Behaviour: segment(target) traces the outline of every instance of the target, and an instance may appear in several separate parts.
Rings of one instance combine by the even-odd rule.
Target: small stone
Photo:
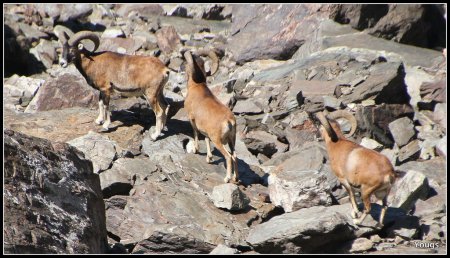
[[[398,245],[399,244],[403,243],[404,241],[404,239],[402,237],[398,236],[396,236],[394,240],[394,243]]]
[[[414,125],[412,120],[407,117],[402,117],[388,124],[389,128],[389,129],[395,141],[399,147],[402,147],[406,145],[412,138],[415,134]]]
[[[247,206],[250,201],[248,198],[235,184],[228,183],[220,185],[214,187],[211,197],[216,207],[234,211],[243,209]]]
[[[382,238],[378,235],[372,235],[370,238],[370,240],[374,243],[380,243],[382,242]]]
[[[366,238],[359,238],[355,240],[354,240],[349,251],[351,253],[359,253],[367,251],[373,248],[373,242],[370,240]]]

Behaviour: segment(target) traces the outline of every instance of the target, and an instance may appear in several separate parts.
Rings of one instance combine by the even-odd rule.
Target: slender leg
[[[96,124],[99,125],[103,124],[104,120],[104,108],[105,110],[104,103],[104,93],[100,91],[99,102],[98,101],[99,107],[99,114],[96,120],[95,121]]]
[[[236,151],[235,150],[235,134],[232,134],[229,138],[228,145],[229,145],[232,156],[231,155],[233,162],[234,168],[234,172],[233,181],[236,181],[234,182],[238,183],[240,182],[239,177],[238,167]]]
[[[170,106],[163,95],[162,91],[162,89],[158,95],[159,102],[160,106],[163,111],[163,112],[161,115],[161,130],[165,128],[164,127],[166,123],[168,113],[169,109],[169,105]]]
[[[371,207],[370,198],[371,194],[375,191],[377,187],[365,188],[364,185],[361,187],[361,191],[362,199],[364,204],[364,208],[362,216],[357,220],[355,222],[356,225],[361,225],[364,220],[366,216],[370,213]]]
[[[376,197],[381,200],[382,209],[380,214],[379,221],[377,226],[379,227],[383,227],[383,223],[385,214],[387,209],[387,197],[389,193],[390,189],[389,188],[384,190],[376,192],[375,193]]]
[[[104,110],[104,115],[106,119],[103,125],[103,129],[104,131],[108,131],[109,130],[109,126],[111,122],[110,117],[109,107],[110,99],[110,93],[111,92],[107,91],[105,92],[104,93],[104,107],[103,112]]]
[[[151,96],[152,92],[148,91],[147,93],[146,91],[146,97],[153,110],[155,114],[156,119],[155,132],[150,136],[152,140],[156,140],[159,135],[160,135],[165,123],[166,119],[166,110],[167,106],[166,106],[165,102],[166,101],[162,102],[159,101],[160,97],[152,95]]]
[[[207,163],[211,163],[212,155],[210,143],[210,141],[209,137],[205,136],[205,141],[207,149],[206,161]]]
[[[199,149],[198,131],[198,130],[195,124],[195,120],[191,119],[190,118],[190,122],[193,129],[194,143],[194,148],[193,153],[198,153]]]
[[[226,165],[227,173],[225,179],[224,177],[224,182],[227,183],[229,182],[231,178],[232,168],[232,158],[231,154],[227,151],[221,142],[220,139],[211,139],[215,145],[216,147],[222,154],[225,157],[226,161]]]
[[[358,216],[359,211],[355,198],[353,190],[349,183],[345,180],[340,180],[342,184],[349,194],[350,199],[352,206],[353,209],[351,215],[353,219],[356,219]]]

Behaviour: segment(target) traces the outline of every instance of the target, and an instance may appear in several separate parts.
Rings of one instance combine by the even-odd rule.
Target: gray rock
[[[39,44],[34,48],[30,49],[30,53],[35,53],[37,60],[42,62],[47,69],[51,68],[54,62],[58,60],[58,58],[55,46],[53,45],[51,41],[45,40],[40,40]]]
[[[316,11],[314,6],[300,5],[268,5],[256,4],[254,5],[233,5],[233,21],[231,30],[232,36],[228,45],[235,61],[239,64],[258,59],[271,59],[284,60],[289,59],[302,44],[306,40],[305,36],[311,33],[317,28],[320,12],[316,12],[317,16],[311,17],[308,13]],[[261,27],[265,28],[266,33],[256,33]],[[272,22],[268,23],[266,22],[270,18]]]
[[[147,159],[129,158],[122,158],[115,161],[110,169],[100,173],[100,179],[103,195],[105,199],[115,195],[128,195],[133,186],[143,184],[146,180],[163,181],[163,175],[157,165],[153,162]]]
[[[7,101],[15,105],[20,105],[26,107],[35,95],[40,87],[44,84],[45,80],[41,79],[34,79],[29,77],[14,75],[4,82],[3,93]]]
[[[215,84],[214,84],[209,87],[212,93],[225,105],[229,107],[232,107],[236,101],[235,98],[235,94],[232,88],[236,80],[232,79],[221,83]]]
[[[424,82],[420,85],[420,95],[421,99],[418,103],[419,108],[432,110],[436,103],[445,103],[446,101],[446,95],[445,91],[446,87],[446,81],[444,80],[438,80],[440,81]]]
[[[371,240],[368,239],[363,237],[364,238],[358,238],[354,240],[351,241],[351,243],[349,251],[351,253],[360,253],[365,252],[373,248],[374,244]]]
[[[378,151],[381,151],[383,147],[383,145],[382,145],[376,141],[372,139],[366,137],[362,139],[360,145],[366,148]]]
[[[341,109],[342,105],[342,101],[341,101],[337,99],[333,96],[323,96],[324,104],[325,107],[329,107],[338,110],[336,109]]]
[[[158,47],[160,48],[163,53],[171,53],[178,50],[177,49],[181,46],[181,43],[180,38],[174,26],[164,26],[155,33],[157,40]]]
[[[430,215],[437,214],[445,212],[446,208],[446,194],[445,194],[447,190],[446,186],[444,187],[434,188],[434,190],[438,192],[435,196],[430,197],[424,200],[420,199],[416,201],[414,208],[414,215],[423,218]]]
[[[402,147],[409,143],[415,134],[414,125],[413,126],[413,121],[407,117],[402,117],[390,123],[389,124],[389,129],[395,141],[399,147]]]
[[[133,13],[145,18],[149,19],[155,16],[162,15],[164,14],[164,11],[162,7],[158,4],[119,4],[115,7],[117,15],[124,17],[128,17]]]
[[[228,247],[228,246],[221,244],[220,244],[215,248],[208,254],[217,255],[227,255],[236,254],[240,253],[237,249]]]
[[[320,205],[327,206],[331,205],[332,202],[330,194],[331,190],[328,184],[327,177],[318,171],[314,170],[307,171],[303,170],[288,171],[282,171],[282,173],[270,173],[268,180],[270,197],[272,202],[277,206],[282,206],[286,213],[298,210],[298,209],[307,208]]]
[[[232,211],[236,211],[245,209],[248,204],[250,200],[248,198],[235,184],[228,183],[220,185],[214,187],[211,197],[215,206],[219,208],[223,208]]]
[[[90,161],[84,158],[83,154],[67,144],[54,142],[5,129],[4,134],[4,146],[5,150],[4,163],[4,253],[49,253],[70,254],[93,253],[105,253],[107,248],[107,236],[105,220],[105,208],[101,192],[99,178],[92,171],[92,165]]]
[[[397,149],[383,149],[380,153],[387,157],[390,161],[392,165],[396,165],[398,150],[398,146]]]
[[[329,81],[325,80],[322,80],[314,78],[314,80],[307,80],[299,78],[297,76],[293,78],[291,83],[290,90],[296,92],[301,91],[303,97],[307,98],[311,98],[319,96],[331,96],[334,94],[336,86],[336,82]]]
[[[40,41],[38,40],[42,38],[46,38],[50,37],[45,33],[41,31],[36,28],[24,23],[19,23],[19,27],[23,34],[24,34],[26,38],[28,38],[33,41]]]
[[[197,20],[171,16],[160,16],[159,18],[161,26],[174,26],[176,32],[180,35],[189,34],[193,34],[199,32],[208,31],[213,34],[220,35],[229,35],[229,29],[232,23],[224,21],[204,20]]]
[[[390,5],[387,13],[375,24],[373,28],[368,29],[367,32],[372,35],[393,40],[400,43],[413,45],[424,48],[435,44],[438,45],[445,45],[445,36],[439,33],[440,29],[445,27],[444,20],[440,16],[436,7],[432,6],[418,4],[400,5],[393,4]],[[430,15],[430,19],[425,19],[428,15]],[[429,36],[434,34],[434,37]]]
[[[217,4],[194,4],[196,5],[188,4],[163,4],[162,6],[166,12],[166,15],[170,16],[174,16],[185,17],[196,19],[216,20],[231,19],[231,8],[229,5]]]
[[[447,158],[447,136],[445,136],[439,140],[436,146],[436,150],[439,155],[445,158],[446,156]]]
[[[248,229],[247,222],[251,214],[244,213],[238,218],[226,211],[217,208],[207,196],[212,190],[215,185],[219,185],[223,179],[223,175],[219,175],[213,168],[218,166],[206,164],[203,157],[191,154],[181,170],[181,166],[177,166],[178,173],[168,174],[168,180],[159,182],[148,180],[141,184],[135,186],[128,197],[125,205],[122,209],[118,207],[107,211],[107,215],[111,220],[107,222],[108,231],[118,236],[124,245],[132,244],[137,246],[132,251],[136,253],[210,253],[217,244],[224,243],[228,245],[242,245]],[[166,161],[162,169],[165,170],[170,161]],[[194,160],[199,165],[190,167],[186,164],[194,164]],[[192,179],[183,179],[183,174]],[[206,177],[202,176],[203,172]]]
[[[139,37],[135,37],[137,38],[102,38],[100,45],[97,51],[97,52],[106,51],[110,51],[119,53],[124,54],[132,55],[143,46],[145,40]]]
[[[387,58],[392,58],[398,61],[403,61],[405,65],[427,67],[432,67],[435,59],[443,59],[442,54],[440,51],[401,44],[388,40],[372,36],[353,29],[348,25],[341,25],[330,20],[326,20],[321,22],[314,33],[309,34],[310,36],[298,50],[292,58],[299,60],[306,58],[313,53],[324,50],[328,48],[334,48],[347,47],[351,49],[370,49],[370,52],[374,52]]]
[[[384,4],[375,5],[359,4],[340,4],[336,5],[331,5],[332,10],[330,16],[330,18],[337,22],[344,24],[349,24],[352,28],[360,30],[373,27],[388,11],[388,5]]]
[[[417,159],[420,155],[421,148],[419,143],[421,142],[417,139],[412,141],[400,149],[398,155],[398,161],[401,163],[403,163],[407,161]]]
[[[328,207],[318,206],[301,209],[297,211],[280,215],[275,217],[264,223],[257,225],[251,229],[246,240],[258,253],[287,253],[291,254],[298,253],[327,252],[327,246],[332,243],[337,244],[354,238],[361,234],[356,231],[350,215],[351,204],[337,205]],[[366,234],[374,231],[367,227]]]
[[[421,232],[422,230],[422,235],[421,239],[425,241],[445,241],[445,231],[446,225],[435,221],[431,222],[425,223],[420,226]]]
[[[149,136],[145,137],[142,143],[142,152],[149,156],[149,159],[156,162],[160,162],[166,158],[170,158],[171,160],[176,161],[183,158],[181,154],[185,154],[186,152],[184,148],[184,142],[185,140],[187,145],[188,138],[179,135],[175,135],[175,136],[163,138],[156,141],[153,141]]]
[[[412,170],[408,170],[405,176],[396,182],[389,196],[388,201],[390,203],[389,207],[395,207],[404,209],[405,211],[409,211],[413,207],[415,203],[418,199],[426,199],[429,189],[428,181],[427,177],[423,174],[417,171]]]
[[[382,238],[377,234],[373,235],[370,237],[370,240],[374,243],[378,243],[382,242]]]
[[[447,108],[447,104],[445,103],[439,103],[435,105],[433,116],[434,120],[438,122],[441,127],[446,129],[447,127],[447,111],[446,113]]]
[[[101,38],[112,38],[121,37],[125,37],[125,35],[123,31],[120,27],[112,27],[108,28],[102,33]]]
[[[446,173],[446,163],[445,159],[441,158],[430,159],[432,160],[420,161],[409,161],[395,168],[401,171],[406,171],[413,170],[421,173],[428,178],[433,180],[439,185],[446,185],[447,180]]]
[[[237,114],[259,114],[263,112],[263,110],[253,102],[253,100],[248,99],[246,100],[241,100],[237,101],[237,102],[233,109],[233,112]]]
[[[351,94],[342,96],[342,102],[346,104],[354,102],[360,102],[367,99],[373,99],[378,104],[382,103],[403,104],[409,103],[410,98],[407,92],[407,89],[404,80],[405,72],[403,63],[391,61],[383,62],[376,63],[367,70],[369,74],[366,80],[356,86]]]
[[[326,175],[321,170],[324,157],[321,151],[317,148],[309,148],[287,159],[281,163],[270,172],[268,180],[268,187],[271,200],[274,205],[283,207],[286,212],[292,212],[303,208],[307,208],[320,205],[324,206],[328,206],[332,204],[331,195],[330,196],[331,189]]]
[[[410,240],[415,238],[419,232],[419,221],[418,217],[412,216],[407,216],[403,218],[396,220],[393,225],[385,229],[388,237],[392,237],[393,238],[398,236],[403,238],[407,240]]]
[[[303,125],[305,121],[309,118],[308,113],[304,111],[296,111],[298,112],[293,112],[289,114],[290,115],[281,121],[286,124],[287,124],[292,128]]]
[[[255,155],[257,155],[257,153],[261,153],[270,158],[273,154],[286,152],[289,146],[285,144],[278,141],[276,136],[261,130],[255,130],[247,133],[244,140],[248,149]]]
[[[48,4],[44,5],[40,4],[35,4],[36,9],[43,14],[40,16],[45,17],[46,14],[56,21],[62,22],[66,22],[70,20],[75,20],[87,17],[92,13],[93,9],[93,4],[88,4],[80,3],[78,4]]]
[[[112,141],[108,137],[98,133],[91,131],[86,135],[67,142],[69,144],[75,147],[84,153],[87,159],[91,160],[93,165],[93,173],[99,173],[109,168],[112,162],[116,157],[117,154],[116,149],[116,142]]]
[[[201,241],[190,236],[182,236],[172,233],[155,231],[154,233],[147,238],[141,241],[139,241],[133,249],[132,254],[199,254],[206,254],[210,252],[213,247],[211,244]]]
[[[28,113],[33,113],[38,111],[42,111],[67,108],[72,107],[94,107],[98,105],[98,98],[99,94],[98,91],[89,86],[83,76],[72,65],[67,68],[58,71],[56,78],[51,78],[45,81],[45,82],[39,89],[37,93],[25,110]]]
[[[358,129],[357,135],[361,135],[361,137],[367,137],[375,140],[379,142],[385,146],[392,148],[394,144],[393,138],[385,132],[389,132],[389,124],[397,119],[401,117],[407,117],[411,119],[414,117],[414,112],[413,108],[409,105],[405,104],[380,104],[382,105],[368,106],[364,106],[360,105],[356,106],[356,111],[355,116],[357,120],[358,124]]]

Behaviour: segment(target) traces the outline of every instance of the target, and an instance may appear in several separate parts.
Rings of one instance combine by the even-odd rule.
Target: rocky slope
[[[215,253],[407,253],[446,252],[446,157],[447,151],[445,5],[355,5],[169,4],[5,4],[4,140],[5,253]],[[94,122],[97,115],[98,92],[90,87],[73,65],[63,69],[57,63],[61,49],[52,28],[59,24],[75,30],[94,30],[101,38],[99,51],[158,56],[172,71],[163,93],[170,104],[169,117],[163,134],[153,142],[148,135],[155,123],[154,114],[144,99],[114,96],[111,102],[112,130],[102,133]],[[356,227],[351,220],[348,196],[330,169],[327,152],[312,118],[313,113],[323,110],[345,109],[355,114],[359,128],[352,140],[386,155],[397,169],[404,172],[391,193],[384,228],[374,228],[381,208],[375,203],[363,226]],[[212,164],[205,163],[206,145],[200,140],[200,154],[190,154],[193,133],[182,103],[187,92],[181,48],[196,48],[214,47],[220,55],[219,72],[207,82],[214,94],[234,112],[238,123],[237,152],[242,185],[223,184],[226,160],[215,150]],[[350,126],[344,121],[340,121],[345,131]]]

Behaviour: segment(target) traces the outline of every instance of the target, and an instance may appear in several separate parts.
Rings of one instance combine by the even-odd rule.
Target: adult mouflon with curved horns
[[[198,132],[201,132],[205,137],[207,151],[206,162],[211,162],[212,155],[210,144],[210,139],[226,159],[226,164],[227,174],[224,180],[226,184],[232,179],[235,183],[239,183],[237,159],[235,151],[236,131],[236,120],[231,110],[217,99],[208,87],[206,81],[207,76],[212,75],[218,70],[219,60],[213,49],[202,49],[193,53],[189,51],[184,52],[184,56],[186,60],[187,94],[184,104],[190,120],[194,133],[194,153],[198,152]],[[212,61],[211,72],[205,72],[204,62],[200,56],[208,56]],[[231,153],[225,148],[224,144],[228,144]],[[232,171],[232,166],[234,169],[234,174],[233,178],[231,177]]]
[[[353,210],[351,214],[354,219],[355,224],[361,224],[371,209],[370,197],[373,193],[382,203],[383,207],[380,216],[378,226],[382,226],[384,217],[387,209],[387,197],[395,180],[396,176],[393,166],[387,157],[373,150],[361,146],[347,139],[342,132],[339,125],[334,119],[344,118],[350,121],[352,125],[351,131],[346,137],[350,136],[355,132],[357,124],[353,115],[347,111],[343,110],[339,110],[327,115],[321,112],[315,114],[322,125],[320,129],[321,134],[324,139],[330,161],[331,169],[349,194]],[[358,219],[359,211],[355,200],[354,189],[360,189],[364,207],[362,216]]]
[[[154,111],[156,118],[156,131],[150,136],[154,141],[160,134],[165,125],[169,106],[163,95],[163,88],[168,80],[170,70],[158,58],[150,56],[143,56],[127,55],[108,51],[100,52],[95,52],[100,43],[100,39],[96,33],[89,31],[83,31],[73,34],[73,32],[64,26],[58,25],[53,29],[62,46],[62,53],[59,62],[62,67],[67,67],[70,62],[73,62],[78,70],[84,77],[89,85],[100,91],[99,108],[99,117],[95,120],[96,124],[103,124],[103,131],[109,131],[110,117],[109,106],[111,94],[115,91],[120,93],[124,96],[144,96]],[[94,46],[90,51],[80,42],[87,40],[92,42]]]

